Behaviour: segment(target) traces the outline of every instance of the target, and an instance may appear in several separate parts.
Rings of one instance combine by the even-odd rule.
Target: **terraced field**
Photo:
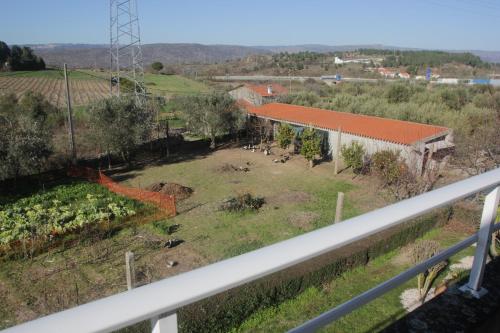
[[[0,94],[14,93],[19,97],[28,91],[40,92],[53,104],[60,107],[65,105],[66,101],[65,88],[63,79],[44,77],[29,77],[7,76],[0,76]],[[103,80],[70,80],[70,87],[72,104],[76,106],[89,104],[95,101],[109,96],[109,86],[107,82]]]

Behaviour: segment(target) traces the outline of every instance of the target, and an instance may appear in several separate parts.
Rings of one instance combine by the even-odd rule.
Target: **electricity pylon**
[[[144,75],[139,22],[137,7],[137,0],[110,0],[110,71],[111,75],[110,82],[110,91],[111,95],[120,96],[120,94],[134,94],[137,103],[142,104],[145,98],[146,93],[144,83]]]

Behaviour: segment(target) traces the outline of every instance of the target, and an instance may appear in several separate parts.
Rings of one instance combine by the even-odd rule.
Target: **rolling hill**
[[[349,51],[361,48],[382,49],[415,50],[419,49],[390,46],[379,44],[353,45],[339,45],[335,46],[315,44],[280,46],[252,46],[226,45],[208,45],[188,43],[159,43],[143,45],[143,57],[146,65],[156,61],[160,61],[166,64],[191,63],[212,63],[235,59],[256,54],[267,54],[281,52],[288,52],[292,53],[304,51],[318,52],[322,53],[340,51]],[[79,68],[107,68],[109,64],[108,46],[104,44],[44,44],[40,45],[27,45],[34,49],[36,53],[44,58],[47,64],[60,66],[66,62],[70,67]],[[500,51],[462,50],[458,50],[449,52],[462,52],[467,51],[477,55],[485,61],[500,63]]]

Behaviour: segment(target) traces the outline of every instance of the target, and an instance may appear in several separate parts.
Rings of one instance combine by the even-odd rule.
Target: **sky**
[[[339,45],[372,44],[433,49],[468,50],[500,50],[500,0],[494,0],[335,0],[254,0],[250,1],[236,0],[138,0],[142,43],[185,43],[255,45],[283,45],[316,44]],[[20,1],[2,1],[0,12],[0,39],[10,44],[81,43],[103,44],[109,42],[109,0],[24,0]]]

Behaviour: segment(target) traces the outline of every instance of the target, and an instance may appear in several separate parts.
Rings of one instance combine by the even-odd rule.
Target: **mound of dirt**
[[[251,170],[247,167],[251,164],[248,162],[247,161],[246,166],[235,166],[231,164],[227,163],[224,164],[218,168],[217,169],[216,171],[223,173],[226,172],[236,172],[240,171],[243,172],[247,172]]]
[[[158,183],[154,183],[146,187],[146,190],[154,192],[159,192],[168,195],[174,195],[176,200],[183,200],[191,196],[193,189],[179,184],[173,183],[166,183],[160,182]]]
[[[145,190],[155,192],[160,192],[162,189],[164,185],[164,183],[153,183],[145,188]]]

